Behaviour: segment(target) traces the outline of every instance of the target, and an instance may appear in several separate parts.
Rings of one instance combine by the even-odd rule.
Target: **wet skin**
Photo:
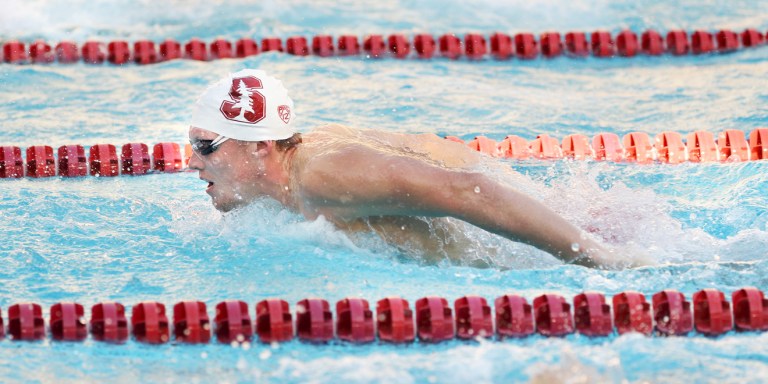
[[[487,158],[463,145],[444,140],[433,134],[415,135],[353,129],[332,124],[302,135],[303,143],[287,151],[278,150],[273,141],[259,142],[226,141],[215,153],[205,156],[195,154],[190,160],[189,167],[198,170],[201,179],[209,182],[208,193],[217,209],[227,211],[243,206],[261,196],[269,196],[311,220],[322,216],[343,229],[354,230],[363,227],[374,230],[393,243],[407,242],[427,247],[426,243],[418,241],[418,231],[402,231],[403,226],[420,227],[411,218],[416,216],[437,218],[454,217],[511,240],[533,245],[566,262],[593,267],[639,265],[645,262],[621,260],[540,202],[515,189],[511,184],[499,182],[483,172],[481,166]],[[200,128],[190,127],[189,139],[213,140],[217,134]]]

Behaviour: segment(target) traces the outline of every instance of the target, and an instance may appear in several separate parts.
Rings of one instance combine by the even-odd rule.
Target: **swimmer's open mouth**
[[[210,191],[213,187],[214,186],[214,182],[201,178],[200,179],[207,182],[208,183],[207,186],[206,191]]]

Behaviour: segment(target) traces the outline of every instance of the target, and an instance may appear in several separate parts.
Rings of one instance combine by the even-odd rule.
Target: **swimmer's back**
[[[296,154],[305,159],[295,159],[301,162],[327,154],[354,148],[371,151],[372,154],[378,154],[390,156],[401,156],[419,159],[444,168],[472,169],[480,163],[481,155],[458,143],[445,140],[433,134],[407,134],[370,130],[356,129],[335,124],[320,127],[311,132],[304,134],[303,139],[301,154]]]
[[[405,210],[406,205],[412,207],[412,196],[407,191],[420,182],[430,183],[431,187],[424,186],[422,190],[433,190],[436,182],[449,183],[450,179],[472,171],[481,163],[481,155],[460,144],[444,140],[433,134],[414,135],[354,129],[338,125],[328,125],[305,134],[293,158],[291,182],[299,210],[309,218],[323,215],[328,218],[351,219],[373,215],[401,214],[418,215],[418,210]]]

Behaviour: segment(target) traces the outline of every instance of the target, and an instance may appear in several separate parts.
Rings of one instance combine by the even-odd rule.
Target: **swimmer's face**
[[[189,167],[199,171],[199,178],[209,183],[205,192],[211,196],[213,205],[219,210],[225,212],[246,205],[261,194],[259,179],[260,169],[264,167],[256,154],[257,142],[245,142],[231,139],[224,142],[211,153],[206,155],[194,152],[189,161]],[[199,140],[213,140],[218,136],[216,133],[195,127],[190,127],[189,138],[193,142]]]

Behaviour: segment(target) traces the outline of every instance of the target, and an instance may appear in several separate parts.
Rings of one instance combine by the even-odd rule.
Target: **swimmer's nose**
[[[193,152],[192,156],[189,159],[188,167],[191,169],[199,171],[203,169],[204,165],[203,161],[200,158],[197,154]]]

